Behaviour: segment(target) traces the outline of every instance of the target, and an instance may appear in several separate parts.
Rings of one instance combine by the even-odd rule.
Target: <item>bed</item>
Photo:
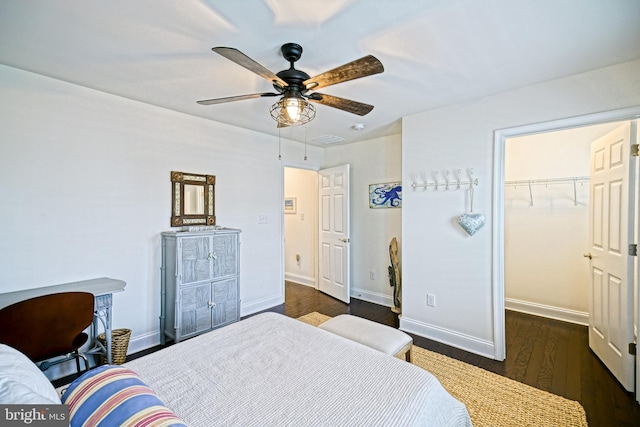
[[[193,427],[240,426],[472,426],[464,405],[449,395],[433,375],[414,365],[300,321],[275,313],[263,313],[179,343],[119,366],[106,365],[90,370],[68,386],[61,401],[69,405],[71,425],[135,425],[134,420],[144,420],[145,425],[185,425]],[[8,380],[20,381],[28,377],[16,369],[17,363],[4,356],[7,365],[3,370],[14,376]],[[46,397],[45,403],[58,397],[49,395],[44,384],[37,390],[35,380],[28,379],[28,387]],[[34,393],[21,398],[32,403],[39,403]],[[20,358],[19,352],[3,346],[5,353]],[[0,404],[2,399],[2,387],[0,383]],[[31,362],[29,369],[38,370]]]
[[[433,376],[421,368],[291,318],[274,313],[264,313],[180,343],[124,365],[136,372],[188,426],[367,426],[382,425],[471,426],[465,406],[448,394]]]

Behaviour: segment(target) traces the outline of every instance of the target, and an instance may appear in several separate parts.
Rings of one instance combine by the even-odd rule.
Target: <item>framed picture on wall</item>
[[[402,191],[401,182],[395,182],[391,183],[369,184],[369,207],[373,209],[382,208],[401,208],[402,204]]]
[[[284,202],[284,213],[287,214],[295,214],[296,212],[296,198],[294,197],[285,197]]]

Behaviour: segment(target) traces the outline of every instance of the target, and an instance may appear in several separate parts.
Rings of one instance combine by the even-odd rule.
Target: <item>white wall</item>
[[[584,324],[588,323],[589,262],[581,255],[588,250],[589,181],[576,185],[577,203],[574,199],[574,185],[570,182],[531,186],[531,195],[528,186],[505,186],[504,200],[505,256],[505,295],[507,308],[543,316]],[[588,176],[590,167],[590,143],[620,124],[603,124],[580,128],[518,137],[507,140],[505,155],[505,181],[513,181]]]
[[[284,168],[284,197],[296,197],[296,213],[284,213],[285,251],[285,279],[301,284],[316,287],[317,214],[318,210],[318,173],[314,171],[294,168]],[[299,254],[299,262],[295,256]]]
[[[408,190],[413,174],[437,170],[474,168],[479,184],[475,193],[475,210],[485,215],[487,223],[475,236],[469,237],[456,226],[455,219],[464,210],[466,194],[461,193],[441,193],[404,191],[402,215],[403,233],[403,314],[401,328],[491,357],[495,356],[493,309],[494,260],[492,256],[493,241],[492,182],[494,169],[502,166],[493,164],[494,148],[494,134],[497,130],[640,105],[640,61],[633,61],[480,99],[469,103],[450,106],[413,115],[403,119],[402,169],[404,187]],[[427,292],[436,295],[436,307],[426,307]]]
[[[133,329],[130,352],[158,343],[158,319],[160,307],[160,232],[170,230],[171,170],[217,175],[216,212],[218,224],[241,229],[241,284],[242,316],[283,302],[282,266],[282,163],[278,159],[278,138],[143,104],[8,67],[0,66],[0,221],[4,229],[0,244],[1,265],[0,292],[8,292],[106,276],[127,281],[126,291],[114,297],[113,327]],[[304,156],[301,144],[283,140],[283,162],[299,161]],[[308,147],[308,164],[318,167],[322,164],[322,148]],[[258,215],[267,215],[268,224],[258,224]]]
[[[390,287],[387,268],[390,264],[388,247],[392,238],[397,237],[399,246],[399,256],[402,264],[402,208],[376,209],[369,209],[368,188],[370,184],[401,181],[402,171],[401,157],[402,153],[402,140],[400,134],[360,142],[327,148],[325,152],[325,164],[327,168],[344,164],[351,165],[351,271],[352,297],[392,307],[393,303],[393,288]],[[374,272],[374,280],[370,279],[370,271]],[[406,192],[403,188],[403,197]]]

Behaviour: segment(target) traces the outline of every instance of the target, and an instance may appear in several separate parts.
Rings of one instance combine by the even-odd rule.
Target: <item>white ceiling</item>
[[[374,105],[374,111],[363,117],[317,104],[317,118],[304,127],[283,128],[281,136],[299,141],[332,134],[351,142],[400,132],[400,117],[602,67],[640,58],[640,0],[187,0],[1,0],[0,5],[0,63],[157,106],[274,135],[279,134],[268,108],[278,98],[262,98],[208,106],[197,105],[196,100],[273,91],[269,82],[210,50],[215,46],[235,47],[275,73],[288,67],[279,50],[282,44],[295,41],[305,49],[296,67],[313,76],[371,53],[385,65],[384,73],[328,87],[321,92]],[[357,122],[367,126],[362,132],[350,128]]]

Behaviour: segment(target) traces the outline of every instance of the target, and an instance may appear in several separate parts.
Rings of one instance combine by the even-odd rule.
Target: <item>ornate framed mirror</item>
[[[215,208],[215,185],[216,177],[212,175],[205,175],[171,171],[172,195],[172,207],[171,226],[196,225],[216,225]]]

